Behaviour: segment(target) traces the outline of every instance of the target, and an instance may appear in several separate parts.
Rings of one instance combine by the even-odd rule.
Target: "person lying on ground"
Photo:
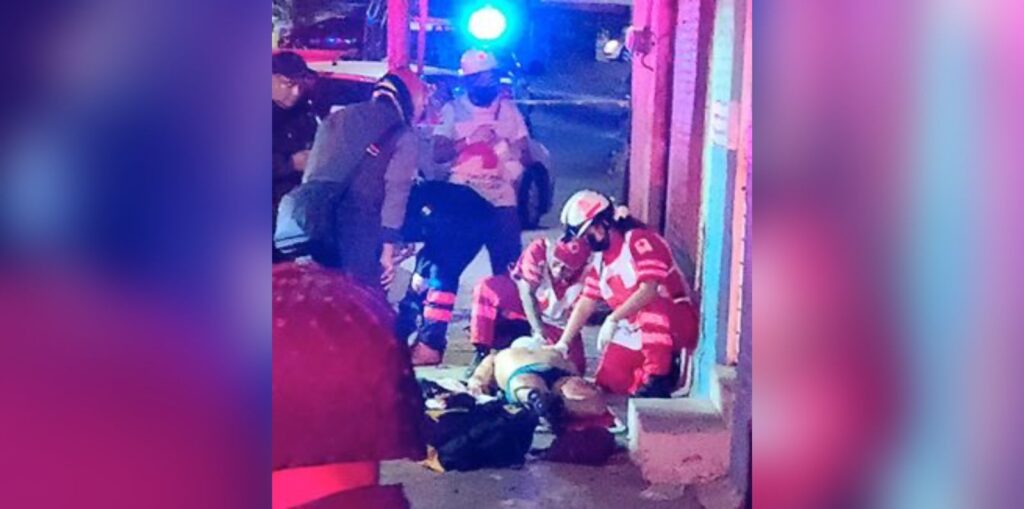
[[[567,242],[538,238],[529,244],[509,275],[497,275],[483,279],[474,289],[471,311],[470,339],[476,350],[476,357],[466,373],[471,375],[476,367],[494,349],[507,348],[512,339],[526,335],[552,345],[560,338],[572,307],[583,291],[583,274],[589,260],[591,251],[585,243],[575,240]],[[582,341],[572,343],[569,357],[578,373],[585,373],[585,359]]]
[[[509,403],[523,405],[545,419],[556,433],[569,421],[599,419],[608,415],[607,405],[599,388],[582,378],[573,363],[569,361],[557,349],[545,348],[547,342],[538,338],[524,337],[517,340],[507,349],[493,351],[484,358],[467,382],[468,389],[473,395],[492,394],[499,389]]]

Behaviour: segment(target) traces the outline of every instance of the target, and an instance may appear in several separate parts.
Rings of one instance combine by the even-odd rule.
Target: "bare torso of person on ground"
[[[510,403],[521,403],[551,421],[562,417],[577,418],[597,417],[606,413],[607,407],[600,390],[594,385],[581,377],[573,363],[567,360],[559,351],[543,346],[533,338],[526,337],[515,341],[510,348],[494,352],[483,360],[468,381],[469,390],[476,394],[490,393],[496,388],[501,390]]]

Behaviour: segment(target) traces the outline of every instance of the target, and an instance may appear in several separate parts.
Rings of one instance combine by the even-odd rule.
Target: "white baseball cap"
[[[469,49],[462,55],[460,63],[460,75],[467,76],[497,69],[498,65],[496,57],[491,53],[486,51],[474,49]]]

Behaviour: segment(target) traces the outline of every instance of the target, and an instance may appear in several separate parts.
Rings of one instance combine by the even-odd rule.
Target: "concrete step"
[[[734,422],[734,413],[740,388],[736,368],[732,366],[719,365],[715,367],[714,378],[714,382],[711,386],[711,390],[710,399],[718,409],[726,423],[730,423]]]
[[[721,478],[727,474],[730,454],[730,431],[717,406],[711,400],[684,398],[672,399],[630,399],[628,408],[629,448],[633,462],[639,467],[645,480],[654,484],[693,484],[704,483]]]

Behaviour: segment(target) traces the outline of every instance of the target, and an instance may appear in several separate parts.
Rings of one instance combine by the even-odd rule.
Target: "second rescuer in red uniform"
[[[591,251],[585,243],[575,240],[566,242],[539,238],[530,243],[517,262],[510,275],[492,276],[481,281],[474,289],[473,298],[470,339],[478,352],[469,373],[494,349],[503,349],[519,336],[531,335],[542,343],[554,343],[561,335],[573,305],[583,292],[583,277]],[[574,341],[568,355],[580,374],[585,373],[585,359],[582,341]]]
[[[697,344],[697,314],[691,300],[689,289],[664,239],[631,217],[617,218],[611,200],[601,193],[585,190],[572,195],[563,209],[561,218],[569,238],[583,238],[598,255],[587,272],[583,294],[576,304],[556,348],[566,352],[595,309],[598,300],[605,300],[613,310],[600,329],[598,344],[603,353],[596,375],[597,384],[610,392],[645,397],[667,397],[676,387],[682,362]]]

